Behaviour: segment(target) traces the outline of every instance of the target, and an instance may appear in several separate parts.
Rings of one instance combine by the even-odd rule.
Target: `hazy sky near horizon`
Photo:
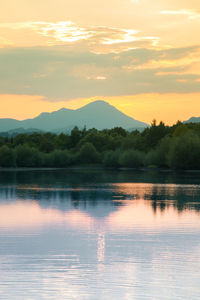
[[[154,118],[170,123],[186,119],[192,116],[200,116],[200,2],[196,0],[92,0],[17,0],[0,0],[0,117],[11,117],[19,119],[33,117],[44,111],[52,111],[61,107],[77,108],[99,98],[105,100],[131,116],[142,121],[150,122]]]

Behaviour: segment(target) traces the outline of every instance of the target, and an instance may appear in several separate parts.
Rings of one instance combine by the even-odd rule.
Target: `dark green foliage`
[[[189,129],[186,125],[182,124],[181,124],[178,126],[177,127],[173,133],[173,137],[177,137],[185,134],[189,131]]]
[[[196,169],[200,169],[200,137],[192,133],[188,133],[177,138],[173,138],[171,141],[170,147],[168,155],[168,164],[170,168],[177,169],[190,169],[194,170]]]
[[[154,120],[150,128],[146,128],[143,132],[142,135],[144,138],[145,144],[145,148],[148,149],[152,148],[157,146],[161,139],[167,135],[170,131],[168,126],[164,126],[166,125],[162,122],[161,121],[159,125],[156,125],[156,121]]]
[[[93,130],[89,130],[86,135],[82,138],[80,144],[79,142],[79,147],[87,143],[90,143],[95,146],[94,147],[100,151],[103,151],[106,145],[107,147],[109,143],[109,136],[105,134],[102,132],[97,131],[96,129],[91,129]]]
[[[170,138],[168,137],[166,137],[162,139],[156,148],[150,150],[147,154],[145,160],[145,166],[150,167],[150,166],[161,167],[167,167],[168,165],[167,161],[167,157],[169,150],[170,142]]]
[[[43,152],[49,153],[53,151],[55,148],[55,136],[50,133],[46,133],[48,134],[44,134],[43,138],[41,140],[39,147],[40,151]]]
[[[81,132],[78,128],[77,125],[76,128],[75,126],[71,132],[70,140],[72,148],[73,147],[75,147],[77,145],[81,138]]]
[[[124,152],[123,152],[120,157],[119,159],[119,163],[122,167],[126,167],[135,168],[142,167],[144,164],[144,160],[145,154],[143,152],[136,150],[128,150]]]
[[[19,167],[38,167],[42,165],[42,157],[40,153],[37,149],[29,147],[28,145],[20,145],[15,149],[16,161],[16,166]]]
[[[170,127],[161,122],[157,126],[156,121],[153,121],[151,127],[147,128],[141,132],[137,130],[129,132],[119,127],[114,128],[110,130],[107,129],[99,131],[95,129],[86,130],[86,128],[82,129],[75,127],[70,134],[64,134],[42,133],[20,134],[14,137],[4,136],[0,137],[0,167],[55,167],[64,168],[71,165],[90,164],[101,164],[107,167],[130,167],[137,168],[141,166],[177,169],[200,169],[200,123],[195,123],[183,124],[179,121],[174,125]]]
[[[64,150],[70,147],[70,136],[67,134],[65,134],[61,133],[60,135],[56,137],[56,143],[58,148],[62,150]]]
[[[110,134],[113,136],[119,136],[126,137],[127,135],[127,131],[121,127],[116,127],[110,130]]]
[[[44,163],[43,163],[45,167],[50,167],[63,168],[67,167],[72,164],[72,157],[68,151],[66,150],[55,150],[49,154],[46,154],[44,157]]]
[[[120,151],[118,150],[114,151],[110,150],[111,151],[108,151],[104,154],[103,165],[107,167],[111,167],[116,168],[120,166],[119,163]]]
[[[15,165],[15,158],[14,151],[7,146],[5,145],[0,148],[0,167],[14,167]]]
[[[100,156],[96,149],[92,143],[91,143],[88,142],[81,146],[80,150],[77,154],[76,158],[77,162],[82,163],[80,164],[84,163],[88,164],[95,163],[100,163]]]
[[[143,151],[145,151],[145,140],[143,136],[138,132],[140,131],[135,131],[130,134],[124,139],[123,138],[122,147],[125,150],[131,149],[135,149]]]

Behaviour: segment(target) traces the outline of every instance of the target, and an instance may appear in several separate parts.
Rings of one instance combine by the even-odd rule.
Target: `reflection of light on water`
[[[69,300],[98,299],[121,300],[140,299],[160,299],[162,293],[166,299],[185,299],[185,294],[189,295],[187,299],[199,299],[198,276],[200,262],[199,249],[199,232],[200,224],[199,211],[188,209],[189,205],[195,205],[199,195],[199,188],[185,187],[180,191],[172,186],[162,190],[162,186],[143,184],[115,184],[114,194],[110,194],[110,199],[102,194],[92,193],[93,201],[90,194],[74,197],[70,194],[59,194],[54,197],[45,194],[44,197],[29,194],[39,201],[28,199],[21,201],[0,201],[0,251],[1,255],[0,264],[0,298],[5,300],[12,299],[48,299],[52,298]],[[187,208],[180,213],[174,205],[187,192],[188,201]],[[152,201],[156,201],[156,205],[163,202],[166,198],[166,206],[163,212],[158,208],[155,214],[152,208]],[[72,201],[77,200],[81,205],[74,208]],[[8,196],[5,192],[5,199],[14,198],[12,194]],[[111,199],[114,204],[112,208],[108,205]],[[98,201],[102,201],[102,205],[98,205]],[[63,202],[70,204],[65,206]]]
[[[6,204],[0,204],[0,229],[10,230],[15,229],[22,229],[26,230],[30,229],[34,229],[46,226],[54,225],[60,225],[64,226],[66,224],[69,226],[81,229],[90,230],[93,226],[94,219],[88,214],[74,209],[64,212],[51,208],[44,208],[42,209],[36,201],[27,202],[19,201],[14,202],[16,203]]]
[[[98,262],[104,262],[105,250],[105,234],[104,232],[102,233],[98,233],[98,253],[97,251]]]

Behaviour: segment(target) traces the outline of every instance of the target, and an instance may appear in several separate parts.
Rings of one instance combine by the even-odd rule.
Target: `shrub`
[[[37,149],[29,147],[30,146],[24,145],[19,145],[15,150],[16,159],[16,163],[17,167],[38,167],[42,165],[42,156],[40,152]]]
[[[103,165],[107,167],[112,167],[116,168],[120,166],[119,164],[119,160],[120,152],[119,150],[114,151],[110,150],[110,151],[105,152],[103,160]]]
[[[193,133],[189,133],[172,139],[168,155],[168,166],[174,169],[200,169],[200,138],[194,134]]]
[[[52,167],[62,168],[65,167],[69,166],[72,162],[72,160],[71,156],[68,151],[64,150],[65,151],[59,150],[55,150],[49,154],[46,155],[46,159],[45,159],[47,166]]]
[[[128,150],[124,152],[123,152],[121,156],[120,157],[119,162],[121,166],[126,167],[131,167],[136,168],[140,167],[144,165],[144,160],[145,154],[143,152],[136,150]]]
[[[0,148],[0,166],[3,167],[14,167],[15,165],[15,158],[14,151],[7,146],[5,145]]]
[[[81,146],[81,147],[79,152],[77,153],[76,158],[76,162],[79,163],[99,163],[100,161],[100,156],[96,149],[92,143],[91,143],[88,142]]]
[[[150,150],[147,154],[145,158],[145,165],[148,166],[166,167],[168,166],[167,163],[167,156],[169,151],[170,139],[169,137],[164,137],[166,138],[163,138],[158,146],[154,149]]]

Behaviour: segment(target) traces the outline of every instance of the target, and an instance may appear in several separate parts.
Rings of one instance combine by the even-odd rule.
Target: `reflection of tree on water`
[[[199,181],[199,174],[192,175],[187,173],[181,176],[166,173],[161,173],[136,172],[118,172],[110,171],[106,172],[100,171],[50,171],[8,172],[0,172],[1,187],[0,192],[0,198],[9,199],[9,201],[17,199],[30,199],[38,201],[39,205],[44,208],[49,207],[53,207],[63,211],[75,208],[83,210],[97,217],[102,217],[107,215],[111,212],[117,210],[118,207],[125,205],[126,200],[143,199],[151,204],[154,214],[158,211],[163,212],[172,205],[179,213],[185,210],[191,210],[200,211],[200,189],[198,185],[183,185],[187,178],[190,183]],[[140,182],[147,182],[144,188]],[[168,184],[177,182],[182,184]],[[157,182],[154,184],[149,182]]]
[[[121,190],[117,192],[117,185],[106,187],[95,187],[95,186],[84,188],[49,188],[34,186],[2,187],[0,191],[0,198],[12,200],[19,199],[25,200],[26,199],[37,200],[41,207],[45,208],[49,207],[53,207],[63,211],[70,209],[72,207],[86,211],[92,214],[95,213],[95,216],[99,217],[107,215],[118,207],[125,205],[126,200],[143,199],[150,203],[155,214],[158,210],[163,212],[171,206],[172,206],[179,212],[189,209],[191,210],[200,211],[200,189],[192,187],[184,188],[184,189],[180,186],[175,186],[171,188],[168,186],[161,186],[152,185],[152,190],[144,191],[143,195],[137,193],[133,184],[132,191],[128,194]],[[96,208],[100,208],[99,212]]]
[[[151,200],[153,211],[156,213],[157,210],[163,211],[163,212],[171,206],[172,206],[179,212],[181,212],[188,209],[192,209],[196,211],[200,211],[200,187],[196,186],[189,186],[191,185],[185,186],[178,185],[170,186],[166,185],[158,186],[154,185],[152,189],[152,192],[144,195],[144,199],[149,200]]]
[[[95,234],[95,257],[98,263],[98,274],[102,274],[105,257],[106,242],[108,252],[110,239],[105,237],[112,233],[119,233],[125,235],[129,232],[140,232],[141,229],[149,232],[170,228],[175,232],[187,226],[199,226],[199,217],[195,212],[200,212],[200,187],[196,185],[188,185],[132,183],[128,183],[99,184],[68,186],[59,186],[55,184],[51,186],[22,184],[15,186],[1,186],[0,193],[0,199],[1,225],[6,228],[15,228],[22,226],[32,228],[39,226],[48,227],[60,226],[74,230],[79,233],[83,231],[89,232]],[[177,212],[187,212],[182,214],[181,218],[177,218]],[[2,221],[4,215],[10,214],[10,218]],[[89,246],[86,242],[86,247],[89,251]],[[191,214],[189,210],[193,211]]]
[[[53,170],[49,169],[45,170],[25,170],[19,171],[15,170],[11,171],[0,171],[0,184],[11,184],[15,185],[22,184],[34,184],[44,186],[52,186],[50,185],[64,186],[68,185],[69,186],[84,184],[101,183],[105,183],[136,182],[151,183],[186,184],[200,184],[200,172],[191,173],[187,172],[178,173],[170,172],[149,171],[123,170],[103,170],[91,169],[85,168],[87,169],[73,169]]]
[[[135,288],[138,284],[147,282],[147,291],[153,288],[157,291],[159,282],[162,288],[171,286],[177,291],[177,281],[182,291],[181,280],[186,274],[184,283],[193,282],[198,283],[196,272],[198,266],[199,252],[198,236],[199,232],[199,215],[194,212],[199,212],[200,190],[198,186],[163,185],[144,183],[134,183],[134,177],[120,182],[111,181],[103,182],[99,181],[86,183],[77,180],[76,184],[61,176],[54,176],[54,181],[50,180],[46,174],[41,182],[37,177],[13,181],[1,182],[0,192],[0,215],[9,215],[10,223],[8,225],[8,217],[4,218],[7,223],[1,228],[10,228],[8,234],[13,239],[13,232],[19,236],[16,246],[16,253],[29,247],[34,258],[33,264],[28,264],[34,274],[34,285],[36,276],[40,280],[42,274],[47,274],[51,286],[54,282],[57,274],[58,292],[64,285],[67,293],[74,289],[77,299],[81,297],[81,292],[92,282],[94,286],[94,300],[99,290],[102,300],[106,298],[103,292],[106,288],[114,287],[113,292],[119,286]],[[4,280],[2,272],[3,284],[9,278],[11,266],[10,260],[16,260],[16,268],[12,274],[14,279],[17,273],[32,275],[27,268],[27,261],[31,254],[25,256],[24,267],[20,273],[18,268],[22,267],[21,256],[10,255],[8,264],[3,262],[2,266],[8,276]],[[39,259],[34,259],[38,247],[43,254]],[[9,245],[9,251],[13,254],[13,243],[7,238]],[[188,212],[177,217],[177,211],[184,211]],[[7,263],[8,254],[6,247],[2,242],[6,256]],[[132,293],[128,295],[128,299],[132,299],[136,296]],[[9,214],[2,209],[7,204]],[[22,206],[23,210],[16,210],[18,204]],[[57,271],[50,277],[48,272]],[[39,263],[34,270],[35,261]],[[194,277],[190,271],[194,269]],[[31,233],[30,240],[27,233]],[[185,264],[181,263],[185,257]],[[154,208],[156,215],[152,214]],[[49,282],[44,288],[48,288]],[[18,213],[18,217],[13,221]],[[1,224],[3,218],[0,217]],[[51,255],[55,253],[59,256]],[[21,283],[19,278],[19,288]],[[123,295],[118,297],[123,299]],[[192,213],[188,210],[193,209]]]

